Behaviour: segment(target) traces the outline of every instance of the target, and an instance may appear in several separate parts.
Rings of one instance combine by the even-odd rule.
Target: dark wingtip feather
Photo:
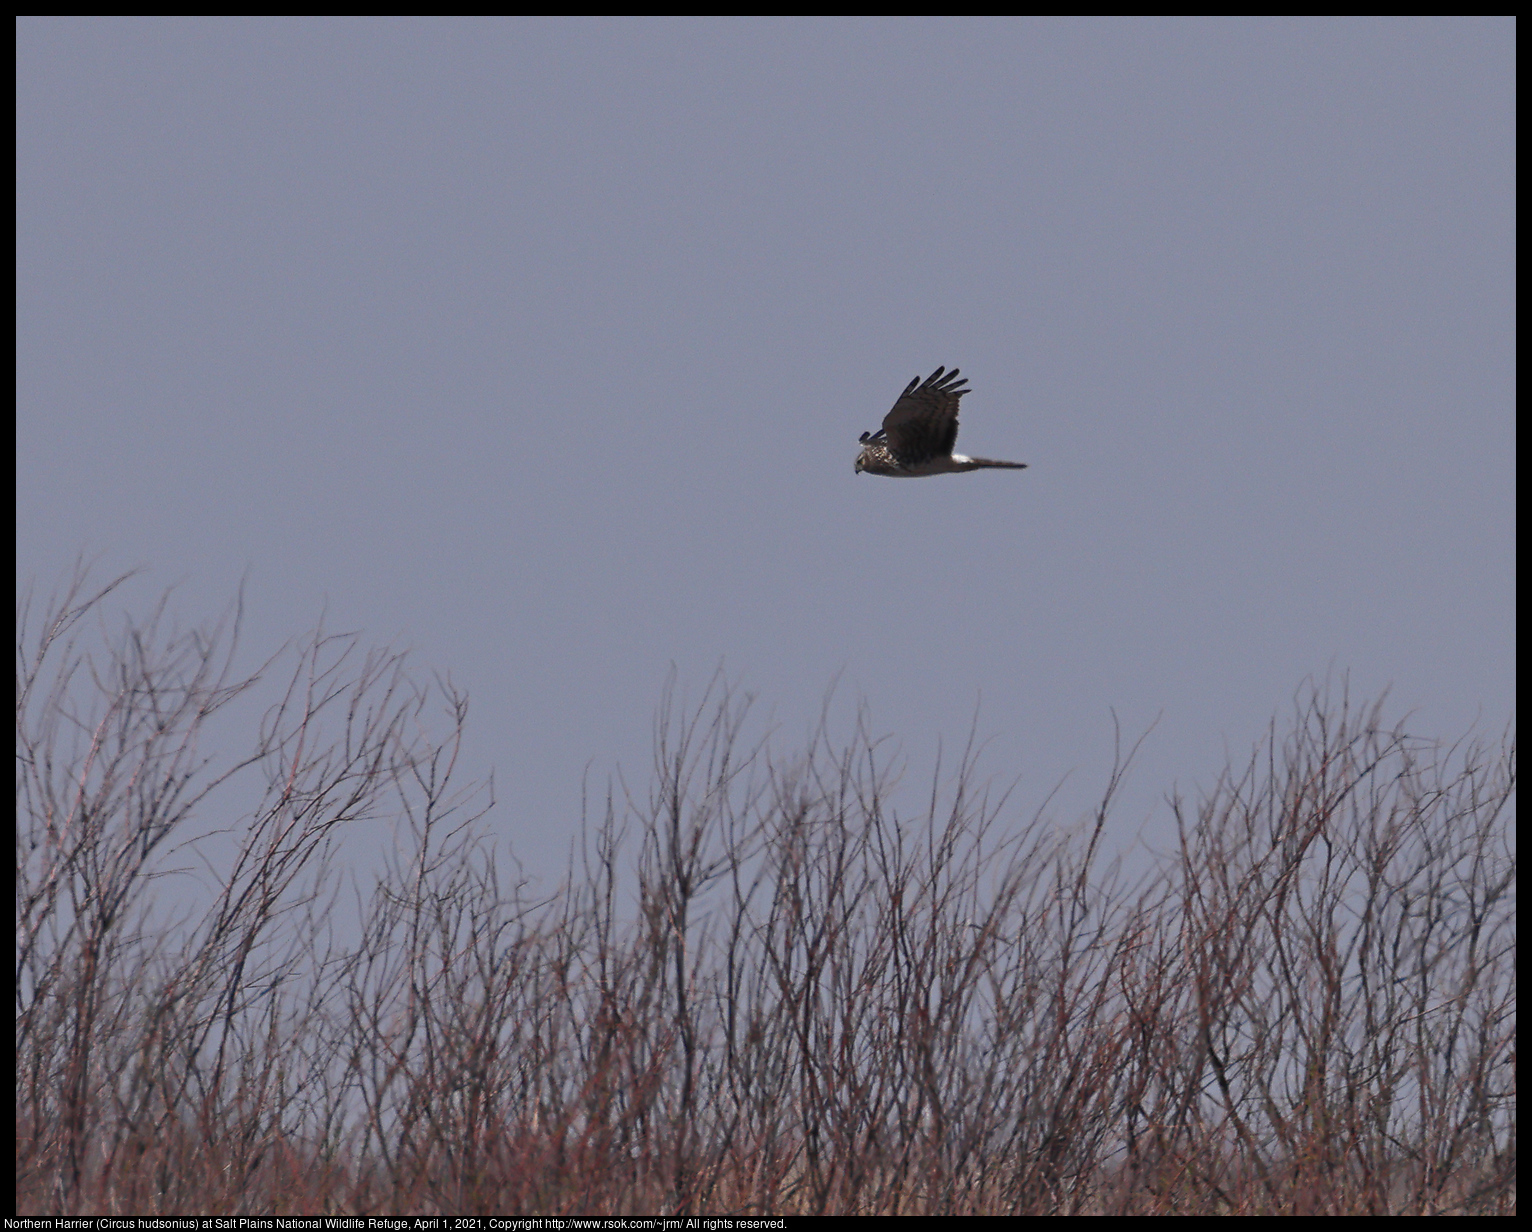
[[[927,386],[939,392],[946,393],[956,393],[967,392],[959,388],[968,383],[967,378],[959,378],[960,369],[956,368],[948,371],[943,367],[939,367],[926,382]]]

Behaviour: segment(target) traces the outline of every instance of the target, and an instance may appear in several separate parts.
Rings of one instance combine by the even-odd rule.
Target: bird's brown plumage
[[[954,455],[953,448],[957,437],[959,401],[968,391],[966,378],[959,378],[958,368],[948,372],[941,366],[923,381],[918,376],[910,382],[886,416],[878,433],[864,433],[855,470],[895,477],[915,477],[988,468],[1024,469],[1026,464]]]

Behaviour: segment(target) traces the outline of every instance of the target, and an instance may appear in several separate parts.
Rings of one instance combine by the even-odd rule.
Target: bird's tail
[[[972,469],[991,468],[1025,469],[1029,464],[981,458],[969,458]]]

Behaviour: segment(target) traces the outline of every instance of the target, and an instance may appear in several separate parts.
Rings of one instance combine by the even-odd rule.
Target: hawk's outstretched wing
[[[959,401],[966,392],[967,378],[960,379],[956,368],[944,375],[944,368],[938,368],[922,384],[918,376],[911,382],[885,417],[877,437],[883,438],[889,449],[903,461],[911,465],[951,455],[957,437]]]

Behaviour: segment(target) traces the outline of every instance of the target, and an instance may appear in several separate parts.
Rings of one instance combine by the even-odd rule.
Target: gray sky
[[[249,646],[269,649],[318,618],[405,646],[470,690],[473,764],[497,770],[496,828],[537,868],[557,862],[575,825],[583,769],[647,778],[651,717],[670,663],[694,696],[720,665],[776,722],[783,749],[800,742],[832,681],[923,764],[977,721],[997,781],[1019,776],[1018,815],[1071,774],[1052,814],[1069,822],[1105,782],[1115,709],[1130,736],[1156,719],[1116,834],[1129,843],[1173,783],[1192,789],[1249,749],[1307,676],[1349,673],[1353,695],[1392,688],[1390,713],[1428,737],[1502,728],[1513,712],[1514,32],[1512,20],[122,20],[25,18],[18,25],[18,576],[51,588],[80,552],[181,585],[188,617],[214,616],[248,574]],[[959,449],[1030,462],[1031,469],[899,482],[852,473],[857,444],[911,378],[943,364],[971,378]]]

